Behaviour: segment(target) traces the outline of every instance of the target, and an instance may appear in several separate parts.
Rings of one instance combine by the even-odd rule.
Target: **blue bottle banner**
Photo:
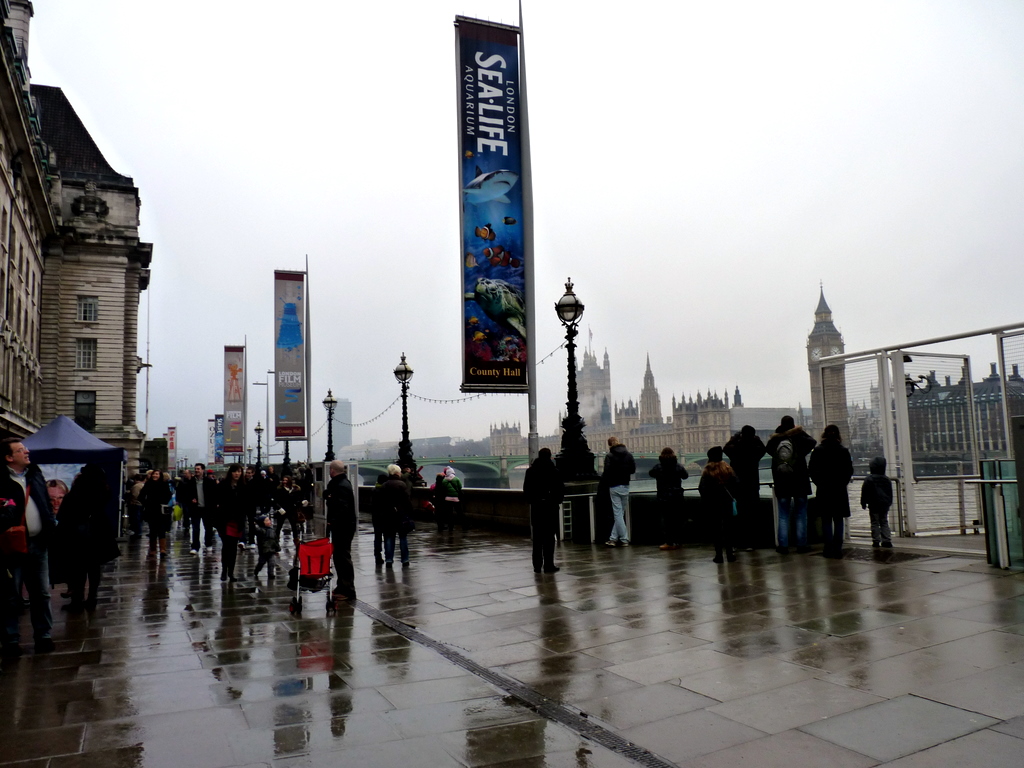
[[[245,453],[245,425],[245,346],[225,346],[224,393],[224,427],[223,454],[239,456]]]
[[[225,416],[222,414],[216,414],[214,421],[214,433],[213,464],[224,465]]]
[[[304,440],[307,434],[306,413],[306,335],[305,272],[274,271],[275,323],[274,426],[273,430],[274,440]]]
[[[527,302],[533,298],[527,295],[523,254],[523,199],[519,182],[521,171],[518,28],[456,16],[458,87],[462,299],[463,391],[527,392]]]

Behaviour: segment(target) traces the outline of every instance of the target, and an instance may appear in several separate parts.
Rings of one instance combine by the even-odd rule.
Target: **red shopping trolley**
[[[307,542],[300,542],[293,566],[289,574],[289,588],[295,588],[295,595],[292,599],[289,608],[291,613],[300,614],[302,610],[302,590],[313,593],[328,590],[326,609],[328,615],[336,611],[335,603],[330,591],[331,582],[333,577],[332,567],[333,547],[329,538],[320,538]]]

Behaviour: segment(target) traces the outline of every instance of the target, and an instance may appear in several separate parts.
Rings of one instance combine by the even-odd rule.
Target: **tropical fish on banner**
[[[521,171],[518,28],[456,16],[460,157],[461,256],[463,316],[463,391],[527,392],[527,307],[528,297],[523,260],[523,199],[519,182]]]

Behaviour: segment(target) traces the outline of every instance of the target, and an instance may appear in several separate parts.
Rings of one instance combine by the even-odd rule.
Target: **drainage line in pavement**
[[[519,681],[477,663],[445,644],[434,639],[387,613],[361,600],[357,599],[349,602],[372,619],[381,623],[410,640],[433,650],[451,662],[507,693],[520,702],[548,719],[567,727],[581,736],[594,742],[647,768],[677,768],[674,764],[630,742],[563,705],[551,700]]]

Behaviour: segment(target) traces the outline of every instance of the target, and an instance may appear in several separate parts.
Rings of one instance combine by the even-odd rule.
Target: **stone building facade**
[[[42,314],[44,262],[44,248],[52,244],[56,231],[56,217],[50,206],[49,190],[53,173],[39,133],[39,120],[29,92],[28,31],[32,8],[28,0],[1,0],[0,9],[3,25],[0,34],[0,199],[0,282],[3,288],[3,326],[0,332],[0,436],[26,436],[38,429],[43,412],[41,393],[45,370],[39,355],[44,333]]]
[[[0,434],[26,435],[63,413],[105,441],[128,449],[130,471],[136,469],[144,435],[136,427],[136,383],[141,364],[137,355],[138,295],[147,287],[152,246],[139,240],[139,194],[131,179],[112,170],[60,89],[29,84],[28,53],[32,4],[27,0],[0,0],[3,25],[0,44],[0,213],[0,281],[3,285],[2,361],[0,365]]]
[[[45,374],[42,390],[42,417],[44,422],[64,413],[105,442],[127,449],[130,468],[135,469],[144,436],[136,424],[137,382],[142,363],[137,354],[139,294],[148,287],[152,244],[139,241],[139,193],[131,178],[119,174],[108,164],[60,87],[32,85],[32,92],[40,117],[42,135],[58,173],[51,187],[51,202],[58,219],[58,240],[45,256],[43,315],[44,333],[42,359]]]

